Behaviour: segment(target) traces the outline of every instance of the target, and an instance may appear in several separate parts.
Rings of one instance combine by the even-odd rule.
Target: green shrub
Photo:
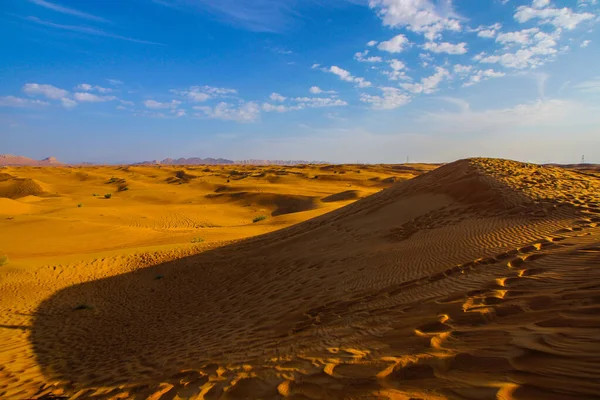
[[[82,202],[81,204],[80,202],[77,206],[78,208],[82,208],[83,206]]]
[[[112,196],[112,194],[110,193],[108,193],[104,195],[105,200],[106,199],[110,199]]]
[[[96,193],[94,193],[93,196],[95,197],[100,196]]]
[[[93,307],[87,304],[83,303],[81,303],[74,307],[75,312],[76,311],[83,310],[89,310],[93,309]]]
[[[204,242],[204,239],[200,237],[196,237],[191,240],[191,243],[200,243]]]
[[[5,255],[1,255],[0,258],[0,266],[4,266],[4,265],[8,264],[9,261],[7,256]]]
[[[253,223],[257,223],[258,222],[266,219],[267,217],[263,215],[259,216],[258,216],[253,219]]]

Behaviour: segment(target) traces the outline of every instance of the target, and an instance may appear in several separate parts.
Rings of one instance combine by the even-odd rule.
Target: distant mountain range
[[[194,157],[192,158],[181,158],[175,159],[171,158],[167,158],[161,161],[156,160],[133,163],[130,165],[235,165],[287,165],[310,164],[327,164],[327,162],[321,161],[289,160],[262,160],[254,159],[237,161],[220,158],[200,158]],[[0,154],[0,166],[54,166],[65,165],[57,160],[55,157],[49,157],[42,160],[36,160],[22,156],[11,155],[7,154]],[[94,165],[91,163],[79,163],[76,165]]]
[[[48,157],[42,160],[36,160],[26,157],[7,154],[0,154],[0,166],[52,166],[63,165],[54,157]]]
[[[156,160],[137,163],[132,165],[235,165],[233,164],[242,165],[287,165],[310,164],[325,164],[328,162],[320,161],[290,160],[260,160],[256,159],[244,160],[236,160],[238,161],[220,158],[180,158],[179,159],[167,158],[161,161]]]

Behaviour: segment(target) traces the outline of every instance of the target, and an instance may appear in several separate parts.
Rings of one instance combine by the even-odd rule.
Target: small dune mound
[[[185,171],[184,170],[180,170],[175,172],[174,176],[172,176],[166,179],[166,182],[173,184],[185,184],[191,182],[192,180],[197,178],[197,176],[195,175],[189,174]]]
[[[41,196],[47,194],[47,192],[41,183],[33,179],[23,178],[17,178],[13,177],[8,174],[1,174],[3,175],[0,179],[0,197],[12,199],[16,199],[28,196]]]
[[[320,200],[323,202],[330,202],[347,201],[354,200],[360,198],[360,192],[356,190],[347,190],[349,191],[345,191],[328,196]]]

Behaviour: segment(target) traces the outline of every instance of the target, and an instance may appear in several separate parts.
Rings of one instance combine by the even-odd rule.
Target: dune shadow
[[[267,263],[264,251],[275,254],[284,247],[276,242],[288,235],[291,228],[253,238],[195,255],[120,275],[74,285],[59,291],[41,303],[34,315],[30,338],[37,361],[48,380],[67,381],[77,388],[120,385],[142,385],[167,380],[184,369],[199,368],[210,365],[268,359],[283,352],[286,340],[292,341],[293,328],[303,317],[303,300],[315,298],[313,289],[299,272],[282,279],[279,267]],[[270,235],[273,240],[264,241]]]

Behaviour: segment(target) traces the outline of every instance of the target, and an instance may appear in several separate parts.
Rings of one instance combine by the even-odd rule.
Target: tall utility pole
[[[409,156],[407,156],[406,163],[407,165],[409,162]]]
[[[581,164],[585,164],[585,157],[586,156],[582,155],[581,160],[580,164],[581,162]]]

